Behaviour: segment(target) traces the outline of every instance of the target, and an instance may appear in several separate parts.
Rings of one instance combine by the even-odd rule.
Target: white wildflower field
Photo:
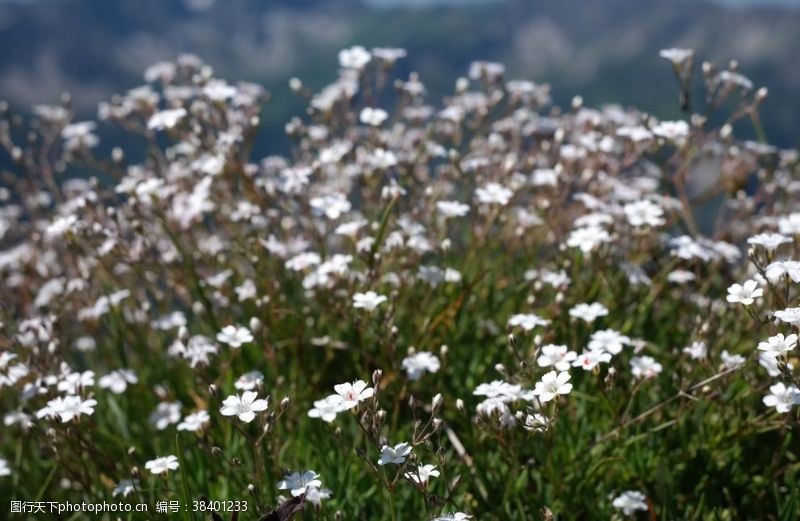
[[[35,107],[27,117],[0,105],[0,144],[7,159],[0,190],[0,518],[37,519],[333,520],[796,519],[800,516],[798,443],[800,284],[800,161],[796,152],[767,144],[757,109],[768,94],[732,65],[697,64],[692,50],[669,49],[652,58],[674,76],[683,117],[667,121],[621,106],[586,107],[578,96],[567,108],[554,105],[548,85],[510,79],[499,63],[474,62],[445,99],[431,99],[421,77],[394,72],[403,49],[354,47],[340,51],[338,79],[318,90],[293,77],[291,90],[307,100],[307,110],[288,122],[271,120],[267,93],[259,85],[221,80],[197,57],[188,55],[146,69],[145,84],[100,105],[97,121],[76,121],[69,103]],[[60,514],[31,510],[39,502],[114,504],[117,511]],[[256,155],[253,145],[262,128],[284,128],[292,148]],[[125,509],[133,504],[147,504],[148,514]]]

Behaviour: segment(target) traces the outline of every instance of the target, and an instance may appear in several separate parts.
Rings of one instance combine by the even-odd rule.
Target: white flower
[[[351,383],[344,383],[335,385],[334,390],[343,400],[342,404],[345,410],[355,408],[359,402],[367,399],[373,396],[374,392],[373,388],[367,386],[366,382],[362,380],[357,380]]]
[[[417,380],[422,376],[425,371],[432,373],[436,373],[440,367],[440,361],[435,355],[429,352],[419,352],[406,357],[402,362],[402,369],[406,371],[407,377],[411,380]]]
[[[321,213],[331,220],[337,219],[343,214],[349,212],[352,206],[348,199],[342,193],[336,192],[335,193],[322,195],[317,197],[312,197],[309,201],[310,206],[317,211]]]
[[[787,235],[800,235],[800,212],[796,212],[783,217],[778,221],[778,224],[780,233]]]
[[[121,479],[115,487],[112,492],[112,497],[115,497],[119,495],[126,497],[132,493],[140,486],[138,480]]]
[[[723,350],[720,356],[722,363],[722,368],[727,370],[737,368],[744,364],[746,360],[742,355],[729,353],[727,350]]]
[[[434,465],[427,464],[423,465],[418,465],[416,471],[409,471],[404,474],[405,477],[422,486],[426,485],[430,477],[438,477],[440,474]]]
[[[631,345],[631,339],[615,330],[609,329],[596,331],[592,334],[588,346],[589,350],[602,350],[614,355],[619,354],[625,345]]]
[[[763,289],[758,288],[758,281],[751,279],[741,284],[733,284],[728,289],[728,294],[726,298],[729,303],[739,303],[745,306],[751,305],[755,300],[755,299],[763,296]]]
[[[645,199],[627,204],[622,208],[630,225],[636,227],[648,226],[653,227],[660,226],[665,223],[663,209],[655,203]]]
[[[499,380],[496,380],[489,383],[483,383],[478,385],[473,392],[474,395],[482,396],[486,396],[489,398],[499,398],[503,401],[512,401],[518,398],[521,391],[520,385],[514,384]]]
[[[538,432],[543,432],[547,429],[552,420],[543,415],[538,413],[533,414],[526,414],[523,426],[526,430]]]
[[[531,313],[527,314],[516,314],[509,318],[508,325],[514,327],[520,327],[526,331],[529,331],[538,326],[546,326],[550,323],[549,320],[544,319],[534,314]]]
[[[162,430],[166,428],[171,424],[179,422],[181,418],[181,410],[182,404],[179,402],[163,402],[158,404],[156,409],[151,414],[149,418],[150,421],[158,430]]]
[[[248,391],[253,390],[260,386],[263,383],[264,375],[260,372],[256,370],[244,374],[238,378],[234,384],[234,386],[237,390]]]
[[[800,282],[800,262],[796,261],[774,261],[767,266],[765,270],[765,277],[773,284],[780,282],[783,277],[787,277],[794,282]]]
[[[132,371],[126,369],[114,371],[100,378],[98,383],[99,387],[108,389],[115,394],[122,394],[127,388],[128,384],[135,384],[139,381],[136,376]]]
[[[706,358],[707,354],[707,346],[705,342],[701,341],[694,341],[690,345],[683,348],[682,352],[689,355],[693,360],[702,359]]]
[[[565,395],[570,393],[573,387],[571,383],[568,383],[571,377],[569,373],[565,371],[559,373],[552,371],[543,376],[541,381],[537,382],[533,391],[533,395],[538,396],[540,402],[547,402],[557,397],[557,395]]]
[[[689,125],[684,121],[666,121],[660,122],[651,129],[653,134],[668,140],[679,142],[688,136],[689,132]]]
[[[92,415],[94,412],[94,407],[98,402],[93,399],[83,400],[80,396],[68,395],[68,396],[55,398],[47,402],[46,407],[37,411],[37,417],[59,417],[62,423],[68,422],[83,415]]]
[[[177,430],[182,431],[187,431],[196,432],[203,428],[203,426],[210,421],[210,417],[207,411],[203,410],[200,410],[185,417],[182,422],[177,425]]]
[[[305,493],[305,500],[317,507],[321,507],[322,501],[330,498],[332,494],[332,491],[326,488],[320,488],[313,486],[307,486]]]
[[[783,414],[789,412],[794,405],[800,404],[800,390],[794,385],[787,386],[780,382],[770,386],[770,393],[762,398],[763,404],[769,407],[774,407],[776,411]]]
[[[364,309],[368,311],[373,311],[381,304],[387,301],[387,297],[383,295],[379,295],[375,292],[370,290],[364,293],[355,293],[353,296],[353,307],[359,309]]]
[[[597,248],[603,243],[607,243],[611,241],[611,237],[605,229],[598,226],[591,226],[574,229],[570,234],[566,242],[567,246],[580,249],[584,254],[588,254]]]
[[[145,468],[149,470],[153,474],[161,474],[171,470],[175,470],[179,468],[178,458],[174,455],[170,455],[165,457],[159,457],[145,463]]]
[[[786,309],[774,312],[774,316],[782,321],[796,326],[800,325],[800,307],[795,307],[793,308],[786,308]]]
[[[11,475],[11,470],[9,466],[7,461],[4,459],[0,458],[0,477],[4,476],[8,476]]]
[[[633,357],[630,362],[632,374],[635,378],[650,378],[655,376],[661,372],[664,367],[653,358],[649,356],[642,356],[640,357]]]
[[[314,407],[308,411],[308,416],[312,418],[319,418],[328,423],[333,421],[338,413],[348,409],[345,405],[342,397],[337,394],[329,396],[322,400],[318,400],[314,402]]]
[[[245,343],[252,342],[254,338],[251,332],[247,328],[242,326],[229,325],[226,326],[217,334],[216,339],[220,342],[228,345],[233,348],[239,348]]]
[[[609,352],[597,350],[588,350],[578,355],[577,359],[572,363],[573,367],[580,367],[587,371],[591,371],[600,363],[607,363],[611,361],[612,356]]]
[[[371,55],[363,46],[354,46],[353,47],[339,51],[338,56],[340,66],[347,69],[362,69],[371,61]]]
[[[237,416],[239,420],[249,424],[256,417],[255,413],[265,411],[268,407],[268,401],[264,399],[257,399],[257,392],[253,391],[245,391],[241,396],[237,395],[228,396],[223,402],[220,413],[225,416]]]
[[[675,65],[678,66],[694,57],[694,49],[678,48],[669,48],[667,49],[663,49],[659,51],[659,56],[670,61]]]
[[[456,512],[454,513],[444,514],[444,515],[434,518],[433,521],[467,521],[473,518],[472,516],[462,512]]]
[[[361,110],[359,119],[362,123],[373,126],[379,126],[388,118],[388,114],[385,110],[378,108],[365,107]]]
[[[458,217],[463,217],[468,213],[470,209],[469,205],[454,201],[438,201],[436,204],[437,211],[442,214],[445,218]]]
[[[758,345],[758,349],[764,351],[766,355],[776,357],[794,349],[796,347],[799,335],[791,334],[785,337],[782,333],[778,334],[768,338],[767,342],[760,342]]]
[[[638,491],[633,491],[629,490],[622,493],[618,497],[613,500],[612,505],[617,509],[623,511],[624,515],[628,516],[633,514],[638,510],[646,511],[648,508],[645,495]]]
[[[569,364],[577,358],[577,353],[568,350],[567,346],[563,345],[559,345],[547,344],[541,348],[541,354],[537,360],[537,364],[541,367],[553,366],[557,371],[567,371],[571,364]]]
[[[672,283],[679,284],[685,284],[694,280],[695,276],[693,273],[686,270],[674,270],[667,275],[667,280]]]
[[[285,476],[283,480],[278,483],[278,490],[290,490],[291,495],[294,497],[304,494],[309,487],[321,488],[322,484],[317,473],[311,470],[303,472],[293,472]]]
[[[569,315],[574,318],[578,318],[590,323],[594,322],[599,317],[608,315],[609,311],[606,307],[599,303],[590,303],[592,304],[582,303],[575,306],[569,310]]]
[[[392,464],[401,465],[405,462],[407,457],[411,454],[412,448],[408,443],[404,442],[397,444],[393,447],[385,445],[381,448],[381,454],[377,464],[381,465]]]
[[[765,249],[766,251],[771,252],[775,251],[780,245],[787,243],[791,243],[794,239],[778,233],[761,233],[747,239],[748,244],[759,246]]]
[[[475,193],[480,203],[489,204],[497,204],[503,206],[507,205],[513,194],[512,190],[494,182],[490,182],[484,186],[476,189]]]
[[[147,125],[148,129],[154,130],[171,129],[175,127],[187,114],[187,111],[182,107],[180,108],[163,110],[155,113],[149,118]]]

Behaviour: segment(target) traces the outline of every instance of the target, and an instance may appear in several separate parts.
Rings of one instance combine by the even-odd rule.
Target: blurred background
[[[762,110],[769,141],[782,146],[798,146],[800,105],[800,0],[263,0],[0,0],[0,96],[19,111],[38,103],[57,103],[63,91],[71,92],[80,117],[95,118],[97,103],[142,83],[142,74],[147,65],[188,52],[196,54],[214,67],[215,73],[232,81],[245,80],[259,82],[273,93],[266,114],[266,125],[278,133],[289,118],[302,112],[304,102],[289,92],[288,79],[294,75],[315,89],[336,78],[336,51],[351,44],[405,47],[410,55],[399,63],[401,76],[418,70],[434,100],[452,90],[455,78],[466,73],[470,62],[477,59],[505,62],[509,77],[552,84],[555,103],[564,106],[578,93],[591,105],[613,102],[640,107],[661,117],[679,116],[675,83],[669,63],[657,56],[660,48],[689,47],[697,50],[696,64],[708,59],[724,65],[737,58],[741,72],[760,86],[768,86],[770,95]]]

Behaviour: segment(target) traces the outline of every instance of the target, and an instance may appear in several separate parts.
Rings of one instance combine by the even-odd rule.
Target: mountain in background
[[[400,74],[418,70],[434,99],[452,90],[455,78],[465,73],[471,60],[481,59],[505,62],[509,78],[523,78],[552,84],[556,102],[563,105],[578,93],[591,105],[614,102],[638,106],[665,118],[678,116],[676,90],[669,64],[658,56],[659,49],[676,46],[696,48],[699,61],[709,60],[724,64],[735,57],[742,73],[771,91],[762,113],[770,140],[785,146],[798,144],[800,104],[800,69],[796,50],[800,49],[800,11],[777,6],[734,8],[693,0],[513,0],[428,6],[380,8],[354,0],[64,0],[32,2],[0,2],[0,96],[19,107],[56,102],[63,91],[71,91],[81,114],[92,118],[97,102],[142,83],[142,71],[152,63],[188,52],[201,56],[224,78],[259,82],[273,92],[266,116],[276,130],[292,115],[302,112],[302,102],[288,92],[287,79],[294,75],[316,89],[336,77],[336,51],[351,44],[405,47],[410,56],[400,64]]]

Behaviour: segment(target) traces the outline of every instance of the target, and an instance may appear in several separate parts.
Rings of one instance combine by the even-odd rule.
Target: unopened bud
[[[437,393],[434,397],[432,401],[432,410],[434,413],[440,408],[443,403],[443,397],[441,393]]]

